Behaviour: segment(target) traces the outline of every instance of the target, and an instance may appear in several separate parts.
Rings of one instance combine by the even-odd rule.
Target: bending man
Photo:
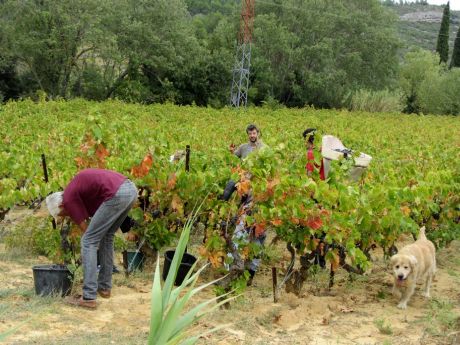
[[[68,297],[65,301],[71,304],[88,308],[96,308],[96,296],[98,292],[101,297],[109,298],[111,294],[112,282],[113,254],[114,250],[113,245],[114,235],[124,220],[137,199],[137,190],[134,184],[123,175],[113,171],[98,169],[87,169],[78,173],[67,186],[63,192],[57,192],[50,195],[46,198],[46,204],[51,215],[56,218],[69,216],[81,229],[84,233],[81,239],[81,252],[84,277],[82,297]],[[98,275],[97,268],[97,252],[99,248],[101,268]]]

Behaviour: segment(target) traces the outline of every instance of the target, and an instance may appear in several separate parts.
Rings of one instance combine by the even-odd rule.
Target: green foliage
[[[424,113],[445,114],[460,115],[460,69],[455,68],[450,70],[443,70],[438,74],[434,75],[430,78],[423,81],[420,87],[419,95],[421,108]]]
[[[111,101],[100,103],[77,100],[34,103],[30,101],[10,102],[3,107],[0,125],[0,210],[30,201],[66,186],[78,169],[74,159],[81,156],[80,146],[88,132],[103,142],[109,154],[105,160],[105,167],[122,172],[131,178],[137,185],[151,188],[149,208],[133,210],[132,216],[142,223],[137,232],[157,249],[167,244],[183,226],[196,205],[204,200],[198,219],[204,225],[207,238],[202,254],[216,266],[221,265],[227,256],[227,243],[222,237],[221,223],[238,213],[238,196],[231,202],[222,202],[218,197],[229,178],[239,180],[238,172],[251,171],[253,178],[248,182],[257,204],[247,222],[258,229],[276,233],[282,241],[290,241],[306,254],[315,249],[316,243],[311,237],[326,234],[325,242],[342,245],[352,265],[364,267],[369,265],[365,253],[375,244],[388,249],[401,234],[416,233],[421,224],[426,226],[428,235],[440,247],[458,237],[459,177],[457,171],[455,136],[460,131],[458,120],[451,117],[423,116],[419,117],[359,112],[315,110],[311,108],[297,109],[252,108],[240,113],[225,108],[219,111],[207,108],[161,105],[143,106]],[[309,179],[305,171],[305,150],[301,132],[306,127],[318,127],[317,146],[322,132],[338,136],[346,146],[369,154],[374,157],[367,172],[358,183],[349,182],[348,174],[353,162],[349,160],[332,163],[329,182],[321,181],[317,172]],[[269,148],[253,154],[242,162],[228,151],[229,143],[246,142],[245,129],[249,120],[259,125]],[[168,156],[190,144],[192,151],[190,173],[184,172],[184,163],[170,164]],[[147,175],[140,177],[132,174],[132,168],[138,165],[149,151],[153,155],[152,166]],[[47,185],[43,180],[40,154],[46,153],[50,180]],[[242,256],[248,258],[255,254],[253,246],[243,245],[239,249]],[[336,248],[331,247],[327,257],[331,263],[337,263],[338,253]],[[233,227],[229,227],[228,236],[232,235]],[[160,211],[154,218],[153,211]]]
[[[221,1],[185,0],[142,2],[131,0],[86,0],[75,3],[69,0],[56,2],[27,0],[23,1],[6,0],[0,3],[0,96],[6,100],[27,96],[37,99],[37,90],[43,90],[49,99],[81,97],[99,101],[109,98],[116,98],[127,102],[192,104],[221,108],[227,104],[240,17],[241,1]],[[250,103],[274,108],[279,104],[290,106],[341,107],[350,105],[349,96],[355,94],[380,107],[381,96],[385,98],[385,108],[398,109],[396,99],[385,96],[386,90],[394,90],[398,75],[398,53],[401,43],[396,34],[397,26],[404,40],[412,38],[424,41],[418,44],[431,51],[435,37],[417,37],[437,30],[434,23],[398,22],[395,13],[402,14],[413,11],[435,10],[439,7],[416,4],[397,6],[372,0],[332,1],[320,4],[312,0],[289,0],[281,2],[269,0],[257,5],[252,49]],[[415,94],[410,94],[408,112],[422,112]],[[456,14],[452,11],[452,19],[455,27]],[[369,96],[365,96],[361,90],[369,90]]]
[[[247,269],[243,273],[231,281],[230,282],[228,287],[217,286],[219,285],[214,286],[214,291],[215,295],[219,298],[218,300],[220,301],[228,295],[236,298],[242,295],[246,291],[247,287],[248,281],[251,277]]]
[[[50,219],[40,218],[31,216],[12,227],[5,237],[5,243],[8,248],[13,249],[18,249],[27,253],[46,256],[52,261],[56,263],[63,263],[63,256],[61,248],[61,238],[58,230],[52,230]]]
[[[81,71],[80,75],[76,78],[75,83],[72,88],[72,92],[74,96],[79,97],[85,98],[90,100],[103,101],[106,97],[106,81],[101,74],[98,66],[90,63],[88,63],[85,68]]]
[[[223,0],[185,0],[189,12],[193,15],[199,14],[203,15],[216,13],[229,14],[233,13],[236,9],[240,9],[241,4],[239,0],[221,1]]]
[[[124,237],[120,236],[117,234],[115,234],[114,239],[114,250],[120,252],[121,252],[128,249],[129,244],[127,240],[124,239]]]
[[[406,55],[404,63],[401,67],[401,74],[400,85],[406,100],[406,112],[417,112],[440,114],[451,114],[455,115],[459,114],[459,101],[458,93],[459,73],[454,69],[448,70],[444,64],[439,64],[437,55],[427,51],[421,50],[410,52]]]
[[[28,0],[19,2],[15,1],[4,1],[0,4],[2,27],[5,37],[3,49],[19,62],[25,72],[22,78],[33,83],[29,86],[31,91],[38,89],[44,90],[51,98],[68,96],[73,76],[79,65],[85,57],[85,53],[95,49],[95,45],[101,44],[96,27],[101,28],[101,20],[107,1],[84,0],[77,3],[67,0],[60,1],[56,3],[47,1],[39,2]]]
[[[420,87],[425,80],[430,80],[436,78],[440,71],[438,56],[427,51],[420,50],[407,53],[404,60],[404,64],[401,66],[400,77],[400,84],[406,99],[407,105],[405,111],[409,113],[418,113],[421,109],[419,97]]]
[[[367,1],[364,7],[361,1],[333,1],[322,3],[315,1],[290,1],[264,3],[257,6],[257,15],[254,26],[254,34],[255,40],[252,64],[254,79],[253,87],[259,91],[252,97],[256,105],[270,96],[289,106],[303,106],[310,103],[316,106],[340,107],[345,94],[360,88],[379,89],[390,85],[396,74],[398,41],[393,25],[396,19],[394,15],[386,10],[376,1]]]
[[[19,92],[21,96],[35,95],[38,89],[44,90],[50,99],[59,98],[83,97],[94,100],[117,98],[128,102],[194,104],[205,106],[221,107],[227,104],[239,22],[240,1],[164,0],[151,2],[128,0],[85,0],[75,4],[69,0],[56,2],[30,0],[22,1],[7,0],[0,3],[0,47],[3,57],[14,65],[20,87]],[[257,104],[277,102],[290,106],[303,106],[307,104],[323,107],[341,107],[344,95],[362,88],[374,90],[392,86],[396,75],[398,42],[394,26],[397,18],[375,1],[368,0],[363,7],[362,1],[354,0],[345,2],[338,0],[318,5],[316,1],[308,0],[299,1],[263,2],[257,6],[251,72],[250,102]],[[7,100],[12,96],[2,91]]]
[[[15,68],[16,68],[15,64],[11,62],[6,62],[8,63],[3,62],[3,67],[2,64],[2,58],[0,55],[0,104],[5,100],[12,99],[18,99],[20,92],[20,84]]]
[[[168,228],[169,224],[164,218],[159,220],[154,220],[145,224],[142,228],[143,232],[142,236],[144,237],[153,249],[158,250],[171,243],[176,236],[177,235]]]
[[[387,89],[379,91],[371,91],[362,89],[357,91],[352,95],[349,107],[350,110],[355,111],[380,112],[400,112],[403,110],[402,99],[400,92],[392,92]]]
[[[40,251],[40,248],[37,244],[37,242],[43,242],[43,239],[49,236],[42,236],[41,233],[49,229],[49,224],[45,220],[41,218],[32,217],[28,217],[24,219],[26,220],[20,222],[12,227],[8,232],[5,237],[5,242],[6,246],[10,249],[14,248],[22,250],[33,253],[44,255],[45,253]]]
[[[444,8],[443,14],[436,47],[436,51],[439,55],[441,63],[447,63],[448,59],[449,51],[449,35],[450,13],[450,6],[448,1]]]

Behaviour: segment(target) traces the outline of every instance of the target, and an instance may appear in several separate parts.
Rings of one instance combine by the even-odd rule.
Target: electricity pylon
[[[251,51],[255,10],[255,0],[242,0],[242,6],[240,23],[240,27],[238,35],[237,50],[233,72],[233,77],[231,91],[231,97],[230,102],[233,107],[238,107],[242,106],[246,107],[248,94],[250,73]]]

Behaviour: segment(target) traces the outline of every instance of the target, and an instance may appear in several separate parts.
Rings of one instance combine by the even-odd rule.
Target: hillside
[[[441,21],[443,8],[442,6],[430,5],[411,4],[409,5],[393,5],[388,7],[397,13],[400,19],[398,26],[399,34],[403,45],[403,49],[406,50],[414,46],[423,48],[432,51],[436,49],[436,44]],[[450,31],[449,40],[449,55],[453,48],[454,42],[460,23],[460,11],[451,11]]]

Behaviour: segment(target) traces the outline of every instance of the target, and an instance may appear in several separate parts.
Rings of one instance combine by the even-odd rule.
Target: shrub
[[[61,238],[60,229],[53,229],[48,218],[36,217],[32,215],[17,223],[5,236],[5,243],[8,249],[13,249],[32,254],[45,256],[55,263],[61,264],[68,260],[77,261],[79,256],[79,249],[80,235],[78,231],[75,231],[76,225],[71,228],[68,239],[69,245],[74,250],[76,257],[72,258],[70,253],[64,253],[61,244]]]
[[[448,114],[458,115],[460,112],[460,74],[459,69],[453,67],[450,71],[444,64],[439,64],[439,58],[437,54],[422,50],[410,52],[406,55],[405,60],[401,68],[400,80],[400,84],[406,103],[405,112],[411,113],[413,112],[417,113]]]
[[[419,99],[421,111],[425,113],[458,115],[460,112],[460,68],[454,68],[450,70],[441,70],[439,74],[434,75],[426,79],[421,83],[419,91]]]
[[[350,102],[349,109],[353,111],[381,112],[401,112],[403,109],[402,99],[401,95],[399,91],[390,91],[386,89],[378,91],[374,91],[362,89],[355,92],[352,96]]]

